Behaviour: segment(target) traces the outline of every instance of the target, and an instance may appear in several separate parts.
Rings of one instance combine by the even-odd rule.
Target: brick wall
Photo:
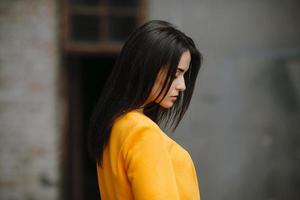
[[[7,200],[25,200],[58,199],[59,177],[58,162],[59,149],[58,151],[59,141],[60,125],[58,121],[60,114],[60,107],[58,103],[58,73],[57,6],[57,1],[45,0],[29,0],[25,1],[17,0],[2,0],[0,3],[0,41],[1,45],[0,52],[0,169],[0,199]]]

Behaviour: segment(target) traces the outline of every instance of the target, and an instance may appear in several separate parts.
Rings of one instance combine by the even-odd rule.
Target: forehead
[[[191,56],[189,51],[188,50],[186,51],[182,54],[179,62],[178,67],[179,68],[185,71],[187,71],[189,67],[191,60]]]

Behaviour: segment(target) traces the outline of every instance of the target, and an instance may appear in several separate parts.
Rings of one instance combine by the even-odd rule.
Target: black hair
[[[188,108],[193,92],[196,80],[202,61],[202,56],[196,47],[192,39],[168,22],[159,20],[152,20],[137,28],[129,37],[125,43],[115,63],[112,71],[106,82],[90,120],[88,135],[88,148],[91,158],[101,165],[103,156],[104,149],[109,140],[111,129],[115,120],[123,114],[136,109],[143,107],[143,112],[156,123],[165,127],[172,127],[174,131]],[[188,50],[191,55],[191,62],[188,70],[184,75],[186,86],[186,90],[180,93],[178,99],[170,109],[162,108],[159,104],[154,102],[144,105],[154,85],[157,76],[162,68],[167,72],[159,96],[164,91],[163,98],[168,91],[175,77],[178,64],[182,54]]]

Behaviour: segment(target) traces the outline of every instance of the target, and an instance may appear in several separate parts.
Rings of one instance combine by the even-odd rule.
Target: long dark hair
[[[195,83],[202,61],[202,57],[200,53],[197,49],[192,39],[167,22],[158,20],[153,20],[146,23],[134,31],[129,37],[123,47],[116,61],[112,71],[103,89],[90,121],[88,136],[88,148],[90,156],[102,166],[103,151],[109,139],[112,126],[115,120],[124,113],[143,107],[143,112],[155,122],[160,125],[171,128],[175,130],[187,109],[189,105],[193,92]],[[171,85],[174,79],[179,61],[182,53],[188,50],[191,53],[191,60],[189,69],[184,75],[186,86],[186,90],[180,93],[178,98],[171,109],[164,109],[157,103],[152,102],[147,105],[143,105],[146,101],[150,93],[160,69],[165,69],[166,75],[164,83],[160,93],[164,92],[163,96],[165,96]]]

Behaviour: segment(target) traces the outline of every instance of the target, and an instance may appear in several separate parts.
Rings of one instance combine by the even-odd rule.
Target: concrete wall
[[[46,0],[29,0],[25,1],[17,0],[0,0],[0,7],[0,100],[0,200],[25,200],[58,199],[59,179],[58,162],[59,148],[59,134],[61,134],[59,121],[61,114],[59,105],[57,104],[58,94],[58,73],[57,6],[56,1]]]
[[[193,37],[204,56],[204,65],[199,77],[195,93],[189,110],[185,119],[176,132],[174,138],[189,150],[197,167],[198,176],[203,199],[254,199],[258,200],[273,199],[299,199],[300,138],[299,134],[300,108],[299,88],[300,70],[300,25],[299,1],[293,0],[282,1],[276,0],[253,1],[231,0],[226,1],[216,0],[191,0],[183,1],[177,0],[149,1],[150,19],[161,19],[173,22],[182,30]]]

